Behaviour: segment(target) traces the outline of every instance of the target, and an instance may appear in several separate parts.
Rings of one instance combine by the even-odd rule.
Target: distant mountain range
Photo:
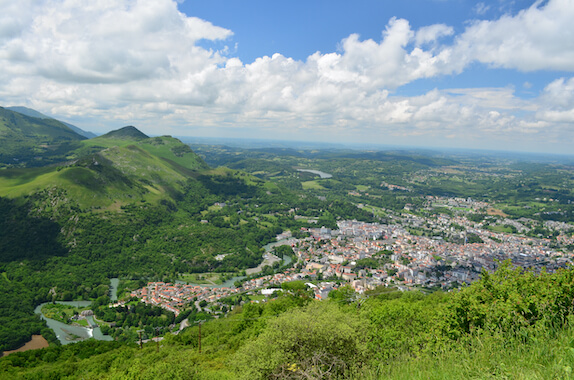
[[[6,107],[6,109],[17,112],[24,115],[36,118],[45,119],[55,119],[45,115],[33,109],[28,108],[23,106],[15,106],[13,107]],[[97,135],[91,132],[85,131],[78,127],[63,121],[59,121],[63,124],[67,126],[75,132],[87,138],[97,137]]]
[[[64,160],[69,152],[79,147],[79,142],[87,138],[79,134],[66,125],[56,119],[32,117],[4,108],[0,107],[0,168],[13,166],[26,167],[40,166]]]

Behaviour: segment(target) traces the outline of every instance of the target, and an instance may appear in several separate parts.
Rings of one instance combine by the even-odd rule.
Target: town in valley
[[[407,213],[390,213],[387,223],[370,223],[353,220],[339,221],[337,230],[324,227],[302,228],[309,237],[293,238],[290,230],[277,236],[278,243],[273,246],[287,245],[293,249],[295,265],[268,275],[251,277],[240,282],[240,286],[219,287],[190,284],[180,281],[172,283],[150,282],[144,287],[131,292],[130,297],[136,297],[142,302],[161,307],[176,314],[191,305],[212,313],[218,317],[234,307],[228,303],[229,298],[244,294],[249,302],[265,302],[282,292],[281,284],[293,281],[304,281],[316,300],[326,300],[330,292],[342,286],[350,286],[359,297],[375,293],[379,287],[391,287],[403,291],[419,290],[426,291],[442,290],[447,291],[471,284],[485,271],[493,272],[502,262],[508,260],[515,266],[538,272],[543,270],[551,272],[572,265],[573,253],[559,248],[574,245],[573,226],[564,222],[547,221],[542,224],[546,231],[551,231],[552,238],[528,235],[536,221],[528,219],[489,218],[480,222],[474,222],[465,215],[493,210],[488,203],[459,198],[443,198],[430,196],[427,200],[429,206],[438,204],[458,211],[452,216],[441,214],[431,219]],[[493,231],[492,226],[510,226],[520,234]],[[264,255],[278,263],[282,260],[273,254],[272,249]],[[421,229],[431,231],[436,235],[422,236]]]

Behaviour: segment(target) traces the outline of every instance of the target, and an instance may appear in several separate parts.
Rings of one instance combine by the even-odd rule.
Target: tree
[[[267,327],[257,339],[246,344],[237,354],[234,361],[241,378],[252,379],[285,378],[310,379],[344,377],[362,364],[366,358],[366,346],[362,340],[365,335],[363,329],[364,325],[357,314],[344,312],[339,305],[321,302],[313,302],[306,307],[288,311],[277,318],[269,320]]]
[[[357,294],[354,290],[350,285],[345,285],[336,290],[332,290],[329,294],[329,298],[336,302],[349,303],[354,302],[357,298]]]

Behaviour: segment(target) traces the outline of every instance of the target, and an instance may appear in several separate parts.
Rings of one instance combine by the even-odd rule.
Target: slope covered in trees
[[[45,119],[54,119],[35,110],[27,107],[19,106],[14,106],[12,107],[6,107],[8,110],[17,112],[24,115],[36,118]],[[82,136],[89,138],[96,137],[95,133],[85,131],[72,124],[63,121],[59,121],[68,127],[75,132]]]

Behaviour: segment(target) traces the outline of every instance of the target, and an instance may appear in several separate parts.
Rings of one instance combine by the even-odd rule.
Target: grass
[[[384,217],[388,215],[387,214],[382,208],[366,204],[363,207],[363,209],[367,211],[372,212],[376,215],[380,217]]]
[[[280,191],[280,189],[275,183],[271,182],[265,182],[264,184],[264,188],[269,191],[271,192],[275,192]]]
[[[177,164],[189,169],[196,169],[202,166],[201,160],[187,145],[183,145],[176,139],[163,136],[165,137],[157,137],[142,141],[138,145],[153,155],[167,159],[176,163]]]
[[[220,278],[219,274],[211,273],[193,273],[191,274],[181,274],[180,277],[181,280],[189,283],[200,284],[213,284],[218,282]]]
[[[0,172],[0,196],[3,196],[13,198],[30,193],[36,190],[45,188],[54,184],[59,176],[59,172],[57,172],[55,168],[40,168],[38,169],[26,169],[26,173],[21,169],[8,169]],[[26,175],[20,176],[17,174],[22,172]]]
[[[270,228],[274,227],[274,223],[266,221],[259,221],[258,225],[259,225],[260,229],[261,227],[266,228]]]
[[[493,208],[488,208],[487,211],[487,215],[496,216],[508,217],[509,215],[503,212],[502,210]]]
[[[422,236],[424,233],[425,232],[421,229],[412,228],[408,228],[408,230],[411,235]]]
[[[259,216],[261,217],[259,218],[264,218],[270,221],[275,221],[279,218],[273,214],[264,214]]]
[[[97,192],[87,191],[86,188],[66,178],[66,174],[69,170],[73,170],[77,173],[79,170],[84,175],[87,169],[75,168],[67,168],[59,171],[54,168],[42,168],[42,170],[32,170],[36,175],[28,175],[19,180],[0,175],[0,196],[14,198],[32,193],[41,189],[49,188],[59,186],[67,189],[68,194],[71,198],[88,207],[96,205],[106,205],[110,204],[109,198],[104,195]],[[87,181],[91,178],[84,178],[76,177],[79,181],[83,180]]]
[[[306,181],[301,183],[303,189],[306,190],[321,190],[325,189],[324,187],[320,185],[317,181]]]
[[[33,193],[41,189],[59,187],[67,189],[67,196],[85,207],[102,206],[107,209],[117,203],[122,204],[143,200],[153,203],[165,198],[170,188],[179,190],[193,169],[203,169],[205,165],[187,146],[172,138],[164,137],[151,139],[145,143],[135,143],[131,140],[113,139],[102,139],[86,140],[82,142],[83,146],[76,154],[95,152],[107,148],[100,152],[101,157],[111,161],[110,165],[97,158],[99,165],[95,170],[91,159],[79,160],[78,166],[19,169],[9,169],[0,171],[0,196],[14,198]]]
[[[266,297],[266,296],[258,294],[259,295],[253,295],[248,297],[253,301],[261,301],[267,298]]]
[[[209,212],[213,212],[221,210],[223,207],[219,205],[214,205],[216,204],[210,206],[209,205],[207,209]]]
[[[81,142],[84,147],[97,148],[108,148],[116,146],[126,146],[135,142],[133,140],[125,139],[100,138],[99,138],[94,138],[92,139],[84,140]]]
[[[517,339],[509,340],[496,335],[485,335],[472,337],[467,340],[434,355],[422,355],[418,357],[407,357],[399,358],[388,363],[378,365],[375,369],[371,369],[362,374],[361,378],[370,379],[453,379],[533,379],[570,379],[574,377],[574,332],[571,327],[554,335],[547,332],[533,337],[529,343],[525,343]]]
[[[485,227],[487,229],[494,232],[505,233],[511,234],[512,233],[512,229],[508,227],[506,227],[502,225],[496,225],[494,226],[490,225]]]
[[[47,167],[38,169],[14,170],[4,170],[0,172],[0,196],[12,198],[32,193],[40,189],[59,187],[66,188],[68,196],[84,206],[108,206],[112,204],[114,198],[121,202],[133,202],[133,199],[144,199],[152,201],[162,195],[163,190],[160,186],[143,195],[143,186],[139,188],[129,186],[119,178],[99,178],[100,175],[87,168],[81,167],[73,167],[61,168]],[[135,163],[131,169],[126,169],[127,175],[137,175],[145,178],[152,177],[144,169],[151,167],[162,174],[162,180],[175,183],[183,179],[183,176],[168,168],[159,158],[146,157],[142,159],[141,155],[137,155],[136,159],[129,160]],[[124,151],[116,152],[108,151],[107,155],[117,164],[121,164]]]

